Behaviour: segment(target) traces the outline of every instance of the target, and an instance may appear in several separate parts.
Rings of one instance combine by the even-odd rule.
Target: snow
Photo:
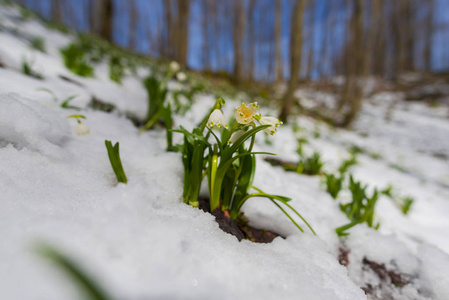
[[[306,137],[310,142],[303,147],[306,153],[321,152],[325,171],[334,172],[342,160],[348,157],[348,148],[354,144],[367,151],[357,156],[359,163],[349,169],[355,178],[369,185],[369,190],[384,188],[391,183],[397,193],[414,197],[415,201],[409,214],[405,217],[387,197],[381,196],[375,213],[382,226],[376,231],[362,224],[352,228],[347,238],[339,239],[333,230],[349,222],[335,201],[324,191],[321,177],[300,175],[270,165],[258,156],[254,185],[269,193],[292,197],[291,205],[303,215],[317,232],[315,237],[302,222],[305,233],[301,233],[282,213],[267,200],[254,198],[245,203],[243,210],[253,226],[272,230],[285,235],[287,239],[277,238],[270,244],[257,244],[247,241],[238,242],[236,238],[220,230],[213,216],[182,203],[183,169],[180,154],[166,152],[165,129],[156,129],[142,134],[125,116],[129,112],[142,119],[146,115],[147,97],[140,80],[150,71],[141,68],[136,76],[128,74],[121,86],[109,80],[106,63],[95,66],[96,78],[84,78],[71,74],[63,65],[58,50],[74,38],[47,29],[34,20],[19,23],[17,11],[10,7],[0,7],[1,25],[8,28],[17,27],[18,32],[45,37],[48,54],[36,53],[9,30],[0,31],[0,59],[7,67],[0,69],[0,238],[0,295],[2,299],[79,299],[78,290],[56,270],[35,254],[34,247],[39,242],[50,243],[69,255],[117,299],[368,299],[361,287],[375,286],[375,296],[396,299],[446,299],[449,292],[446,279],[449,271],[449,162],[434,153],[449,155],[448,140],[449,122],[440,111],[445,109],[400,101],[401,95],[385,94],[367,100],[361,116],[352,130],[335,130],[312,119],[300,116],[296,121],[302,129],[295,133],[291,126],[281,126],[271,145],[265,144],[261,133],[255,150],[275,152],[281,160],[297,161],[297,138]],[[214,96],[206,94],[197,97],[194,105],[184,116],[174,115],[175,124],[190,129],[202,119],[215,101]],[[107,156],[104,140],[120,143],[120,154],[129,184],[117,183]],[[385,268],[404,275],[410,282],[401,288],[382,282],[377,274],[363,263],[364,259],[384,264]],[[23,55],[32,55],[46,79],[38,80],[19,73]],[[89,106],[92,97],[118,107],[111,113],[92,110]],[[76,136],[76,120],[66,116],[80,113],[91,132],[84,136]],[[298,91],[304,98],[316,96],[327,104],[333,97],[322,92]],[[62,109],[59,103],[73,95],[78,95],[70,104],[80,107],[81,111]],[[339,264],[340,247],[349,249],[349,265],[345,267]],[[224,113],[228,117],[240,102],[227,98]],[[384,120],[385,111],[394,100],[398,102],[389,122]],[[76,84],[61,79],[60,74],[80,83]],[[275,115],[274,111],[264,108],[263,115]],[[58,99],[44,92],[40,88],[50,89]],[[406,172],[391,168],[391,164],[400,165]],[[181,142],[182,136],[175,133],[174,142]],[[348,193],[343,191],[339,201],[347,199]],[[380,159],[374,159],[372,153],[380,154]],[[174,82],[168,88],[179,88]]]

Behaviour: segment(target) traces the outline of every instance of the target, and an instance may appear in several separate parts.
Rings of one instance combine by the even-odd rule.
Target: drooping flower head
[[[78,136],[82,135],[86,135],[89,134],[90,130],[89,130],[88,126],[83,123],[79,121],[78,122],[76,129],[76,132]]]
[[[176,72],[179,71],[180,67],[180,66],[176,61],[172,61],[169,66],[169,67],[172,72]]]
[[[182,72],[178,72],[176,75],[177,80],[181,82],[185,81],[187,78],[186,74]]]
[[[269,125],[271,126],[263,130],[265,131],[265,132],[271,135],[273,135],[277,132],[277,128],[283,123],[281,121],[274,117],[263,117],[259,115],[258,115],[254,117],[259,121],[260,125]]]
[[[212,128],[216,127],[220,128],[223,127],[228,128],[225,117],[223,113],[220,109],[215,109],[210,115],[207,124],[208,127],[212,129]]]
[[[238,123],[241,124],[246,124],[244,125],[251,123],[253,120],[253,118],[256,114],[259,107],[259,106],[257,102],[251,103],[247,106],[244,102],[236,109],[235,117]]]

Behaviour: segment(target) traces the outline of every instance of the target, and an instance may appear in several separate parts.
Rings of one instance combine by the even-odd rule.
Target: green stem
[[[211,176],[210,180],[211,184],[210,189],[210,204],[211,212],[213,212],[219,205],[219,196],[215,198],[215,189],[216,189],[220,188],[215,184],[215,180],[217,171],[218,161],[218,156],[217,145],[214,145],[214,150],[211,162],[211,167],[210,165],[211,171]],[[219,192],[218,195],[220,195]]]
[[[252,135],[250,146],[248,150],[248,152],[251,152],[253,148],[255,142],[255,138],[256,134]],[[257,126],[253,123],[255,122],[252,122],[251,125],[254,129]]]
[[[143,128],[139,130],[139,133],[141,133],[153,127],[154,125],[158,120],[161,115],[161,110],[158,110],[152,118],[147,122]]]
[[[293,222],[300,231],[304,233],[303,229],[299,226],[295,220],[294,222],[294,220],[280,205],[276,203],[273,199],[269,198],[287,217]]]

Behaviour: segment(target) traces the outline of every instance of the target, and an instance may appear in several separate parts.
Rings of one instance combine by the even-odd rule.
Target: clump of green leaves
[[[411,197],[407,197],[403,198],[401,209],[404,215],[408,214],[409,211],[411,207],[414,202],[414,199]]]
[[[404,197],[400,197],[393,189],[393,187],[390,183],[385,189],[381,191],[381,193],[391,199],[396,206],[401,209],[401,210],[404,215],[408,214],[409,211],[414,201],[413,197],[408,196]]]
[[[151,75],[144,80],[143,83],[148,95],[148,110],[145,124],[140,132],[150,129],[156,124],[161,121],[166,129],[167,145],[167,151],[171,151],[175,150],[172,140],[172,127],[173,123],[172,118],[172,108],[170,103],[166,103],[166,97],[168,92],[167,85],[170,78],[178,72],[179,66],[176,62],[172,62],[162,81],[155,76]]]
[[[87,58],[85,50],[79,44],[71,43],[66,47],[60,50],[61,55],[62,54],[65,66],[73,73],[80,76],[85,77],[94,77],[94,68],[90,64]]]
[[[150,76],[144,79],[143,84],[147,91],[148,99],[148,108],[146,120],[145,125],[141,130],[147,130],[152,128],[159,120],[161,116],[162,112],[164,108],[165,100],[167,93],[166,82],[161,81],[154,76]]]
[[[336,232],[338,236],[345,236],[349,234],[346,231],[356,225],[362,223],[366,223],[370,227],[378,229],[380,223],[374,224],[374,218],[375,206],[377,202],[379,194],[376,188],[371,197],[368,197],[366,192],[367,186],[362,186],[362,182],[356,182],[351,175],[350,178],[349,188],[352,195],[352,199],[349,203],[340,205],[342,212],[344,212],[350,221],[350,223],[337,228]]]
[[[256,113],[258,106],[256,102],[247,106],[243,104],[237,109],[233,126],[229,130],[226,124],[226,120],[221,110],[224,100],[219,98],[210,112],[199,126],[190,132],[183,128],[174,131],[184,134],[184,143],[182,147],[184,170],[184,201],[193,206],[198,206],[199,191],[204,173],[207,177],[210,209],[211,212],[220,209],[233,220],[238,219],[242,207],[247,200],[253,197],[262,197],[271,200],[302,232],[303,230],[284,208],[285,206],[305,222],[312,232],[314,231],[301,215],[288,203],[291,199],[283,196],[267,194],[260,189],[252,185],[255,174],[256,166],[255,154],[272,154],[270,153],[252,151],[257,133],[264,130],[269,133],[276,132],[276,128],[281,122],[275,123],[272,117],[263,117]],[[274,124],[256,125],[256,119],[261,124],[267,120],[271,120]],[[216,127],[221,130],[221,139],[213,132]],[[244,147],[247,140],[251,141],[248,147]],[[215,142],[209,142],[210,138]],[[256,191],[251,193],[251,189]]]
[[[34,60],[29,60],[24,57],[23,59],[22,57],[22,73],[26,75],[37,79],[42,80],[44,79],[44,76],[33,69]]]
[[[31,48],[41,52],[44,53],[46,53],[45,40],[41,37],[35,37],[30,40],[30,46]]]
[[[117,178],[118,182],[127,183],[127,178],[122,165],[119,150],[119,145],[118,141],[113,147],[111,141],[105,140],[105,144],[108,152],[108,156],[112,167]]]
[[[298,140],[298,146],[296,150],[297,153],[301,156],[303,156],[303,149],[304,145],[309,143],[309,141],[304,137],[300,137]]]
[[[188,89],[174,91],[173,94],[174,106],[173,111],[178,114],[184,115],[191,107],[193,105],[195,93],[196,94],[200,92],[205,88],[199,84]]]
[[[347,159],[343,161],[342,162],[339,167],[338,170],[340,174],[344,174],[348,171],[350,167],[357,164],[358,163],[356,158],[356,154],[352,153],[350,157],[350,158]]]
[[[305,157],[303,156],[301,157],[296,169],[296,172],[300,174],[315,175],[319,174],[321,170],[324,163],[322,162],[321,158],[321,154],[318,152],[314,152],[311,156]]]
[[[123,62],[119,56],[111,56],[109,62],[109,76],[111,80],[117,83],[121,84],[123,76],[124,76],[125,72],[125,67],[123,63]]]
[[[73,260],[68,256],[51,246],[44,244],[40,244],[36,249],[37,253],[51,263],[67,276],[77,286],[84,296],[83,299],[92,300],[110,300],[112,299],[100,286],[94,279],[90,276]]]
[[[326,191],[335,199],[337,198],[339,193],[342,189],[344,180],[344,175],[342,175],[342,174],[338,177],[333,174],[329,174],[325,173]]]

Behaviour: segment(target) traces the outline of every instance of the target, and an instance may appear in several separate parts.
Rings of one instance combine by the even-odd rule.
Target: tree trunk
[[[188,44],[189,38],[188,40],[189,27],[190,5],[190,0],[178,0],[178,23],[177,21],[178,28],[177,32],[178,34],[177,38],[178,40],[178,45],[177,60],[181,66],[186,67],[187,65]]]
[[[131,12],[130,17],[129,25],[130,25],[129,31],[130,37],[130,41],[129,48],[132,50],[136,50],[137,46],[137,30],[138,12],[136,6],[136,0],[130,0],[129,3]]]
[[[62,21],[61,1],[62,0],[53,0],[52,11],[52,17],[55,22],[61,23]]]
[[[274,32],[275,46],[275,59],[276,69],[275,82],[279,82],[282,81],[283,76],[282,71],[283,73],[282,56],[281,50],[282,32],[281,22],[282,18],[282,1],[280,0],[275,0],[275,28]]]
[[[366,59],[367,55],[363,52],[363,27],[364,5],[364,0],[355,0],[353,19],[351,26],[352,31],[354,36],[352,46],[352,53],[354,56],[354,60],[347,77],[345,90],[347,99],[350,99],[349,103],[350,105],[349,110],[343,121],[343,126],[349,126],[355,119],[362,106],[363,92],[363,85],[360,83],[363,82],[363,71],[366,65],[367,60]]]
[[[313,62],[314,45],[314,41],[315,35],[314,36],[315,18],[315,9],[316,5],[314,0],[313,0],[309,2],[310,8],[310,17],[307,31],[308,31],[309,42],[309,46],[307,62],[306,77],[307,81],[310,81],[312,76]],[[323,34],[324,38],[325,37],[327,36]]]
[[[250,49],[249,54],[249,59],[248,57],[249,62],[248,71],[248,80],[250,83],[253,79],[254,70],[255,52],[255,40],[254,19],[254,12],[255,0],[250,0],[249,2],[248,17],[248,25],[249,45]]]
[[[97,0],[92,3],[90,19],[92,23],[91,24],[91,29],[92,33],[96,34],[102,37],[108,41],[113,43],[113,19],[114,9],[113,0]]]
[[[434,1],[432,0],[427,0],[427,13],[425,21],[425,33],[424,54],[424,70],[428,71],[429,73],[431,70],[431,57],[432,41],[434,28],[433,24],[434,10]]]
[[[299,74],[301,67],[302,48],[303,42],[303,32],[302,34],[303,20],[304,12],[307,0],[301,0],[295,3],[294,13],[293,14],[291,24],[290,55],[290,78],[284,100],[283,106],[280,113],[279,117],[282,121],[286,121],[291,111],[294,96],[294,92],[297,86],[299,78]]]
[[[234,58],[234,78],[237,84],[240,84],[243,80],[243,71],[244,71],[243,67],[244,63],[243,48],[243,42],[245,25],[244,20],[244,11],[243,4],[240,0],[236,0],[234,3],[234,15],[235,17],[233,29],[233,36]]]

